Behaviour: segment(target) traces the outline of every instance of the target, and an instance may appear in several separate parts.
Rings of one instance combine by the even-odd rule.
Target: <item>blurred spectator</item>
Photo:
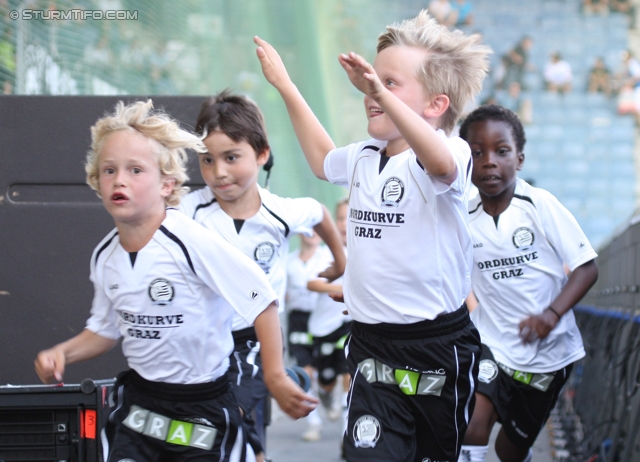
[[[523,95],[521,87],[519,83],[514,81],[510,83],[509,87],[506,91],[502,90],[498,91],[495,98],[497,104],[509,109],[516,113],[524,124],[531,124],[532,122],[533,114],[532,101]]]
[[[533,39],[529,36],[524,36],[516,45],[503,56],[502,61],[505,68],[504,77],[497,88],[507,89],[513,81],[518,82],[523,90],[527,90],[524,80],[524,74],[526,71],[531,70],[531,66],[529,63],[529,52],[533,45]]]
[[[558,92],[565,93],[571,91],[573,77],[571,67],[569,63],[563,60],[559,52],[553,52],[544,69],[544,78],[547,90],[553,92]]]
[[[630,19],[630,28],[635,28],[636,8],[632,0],[610,0],[609,6],[611,11],[626,14]]]
[[[597,57],[595,60],[593,65],[589,72],[588,91],[590,93],[604,93],[608,98],[611,94],[611,72],[607,67],[602,57]]]
[[[473,7],[470,1],[466,0],[456,0],[451,4],[452,12],[452,21],[454,26],[457,27],[469,26],[473,24]]]
[[[608,14],[609,10],[609,0],[583,0],[582,4],[583,8],[583,13],[590,15],[591,14],[599,14],[604,15]]]
[[[432,0],[428,6],[428,10],[429,14],[435,18],[439,23],[449,27],[454,25],[456,19],[453,10],[450,0]]]
[[[618,93],[616,104],[617,104],[617,110],[618,114],[622,115],[631,114],[636,114],[636,106],[634,94],[634,89],[633,85],[629,82],[623,84]]]
[[[622,51],[620,54],[621,61],[612,78],[612,90],[615,95],[621,92],[623,88],[630,86],[633,88],[640,82],[640,63],[633,55],[630,51]]]

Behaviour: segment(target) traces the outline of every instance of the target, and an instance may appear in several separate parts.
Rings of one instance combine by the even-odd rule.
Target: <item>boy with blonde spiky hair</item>
[[[481,339],[470,320],[464,301],[470,289],[472,249],[467,219],[467,202],[470,185],[471,159],[469,146],[458,137],[448,137],[466,103],[479,93],[488,67],[489,50],[476,35],[468,36],[439,25],[424,11],[413,19],[389,26],[379,38],[376,58],[372,66],[354,52],[338,57],[353,85],[364,93],[369,133],[373,139],[337,149],[287,74],[286,69],[274,48],[256,36],[257,52],[266,79],[281,93],[307,160],[317,177],[349,188],[348,243],[349,259],[344,278],[344,297],[347,309],[354,320],[346,349],[352,378],[347,429],[344,440],[347,460],[456,461],[472,410]]]
[[[152,101],[118,105],[114,113],[99,120],[92,128],[92,145],[86,163],[87,181],[100,197],[117,226],[96,248],[91,259],[91,277],[95,291],[90,317],[84,330],[77,336],[39,353],[35,361],[36,371],[43,382],[61,382],[66,365],[96,357],[112,348],[121,336],[123,353],[131,369],[118,376],[115,409],[110,418],[109,461],[205,460],[244,461],[244,442],[238,405],[228,383],[229,355],[234,347],[230,324],[235,310],[254,326],[262,345],[265,382],[281,407],[294,418],[305,416],[312,408],[305,402],[311,399],[285,374],[277,308],[277,296],[261,270],[241,252],[178,211],[167,207],[178,204],[184,192],[186,149],[207,152],[199,138],[183,130],[165,114],[153,112]]]

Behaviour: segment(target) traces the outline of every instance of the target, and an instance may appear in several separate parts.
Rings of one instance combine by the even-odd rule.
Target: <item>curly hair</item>
[[[127,131],[141,134],[149,138],[153,153],[157,155],[161,175],[175,179],[173,190],[165,199],[166,206],[177,206],[182,196],[188,192],[188,188],[182,185],[189,179],[186,171],[187,149],[191,149],[197,152],[206,152],[206,148],[200,139],[195,135],[181,128],[178,122],[162,111],[154,110],[152,99],[145,102],[140,101],[125,105],[122,101],[118,102],[113,113],[106,115],[97,121],[91,128],[92,144],[86,158],[85,168],[87,184],[99,194],[99,152],[107,136],[117,131]]]
[[[377,53],[387,48],[396,45],[421,48],[426,51],[425,60],[421,68],[417,70],[417,77],[429,96],[443,94],[449,97],[450,105],[443,116],[440,127],[448,134],[453,130],[465,106],[479,94],[489,66],[488,58],[492,51],[488,46],[482,44],[480,34],[466,35],[459,30],[451,30],[440,24],[423,9],[416,17],[387,26],[385,31],[378,37]]]
[[[518,152],[523,152],[526,141],[524,128],[519,118],[513,111],[498,105],[483,105],[474,110],[466,117],[459,130],[459,136],[466,141],[468,141],[468,131],[471,124],[487,120],[500,121],[504,122],[511,126],[512,131]]]

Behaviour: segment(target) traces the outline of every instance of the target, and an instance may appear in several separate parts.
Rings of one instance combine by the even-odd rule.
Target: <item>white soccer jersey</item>
[[[252,217],[244,221],[239,232],[233,219],[224,212],[216,200],[210,188],[206,187],[188,194],[182,201],[180,210],[206,227],[214,231],[255,261],[265,272],[280,301],[280,311],[284,311],[284,302],[286,287],[286,261],[289,251],[289,239],[295,233],[312,235],[314,226],[323,220],[323,208],[319,202],[311,198],[281,198],[260,187],[259,191],[262,202],[260,210]],[[240,316],[235,316],[233,322],[233,330],[237,331],[252,326]]]
[[[287,276],[286,299],[287,308],[301,311],[310,312],[315,309],[319,293],[307,289],[308,281],[317,278],[319,273],[325,270],[333,261],[333,257],[328,247],[320,245],[316,250],[314,254],[305,262],[300,259],[300,249],[297,249],[290,253],[287,260]]]
[[[334,301],[327,293],[318,293],[317,303],[315,308],[311,314],[309,320],[309,332],[315,337],[323,337],[332,333],[342,326],[346,322],[351,321],[351,317],[342,313],[346,308],[344,303]],[[332,281],[332,284],[342,285],[344,276]],[[345,256],[348,249],[344,248]],[[330,264],[332,260],[327,261]]]
[[[470,315],[480,333],[482,341],[490,347],[497,361],[513,369],[535,373],[555,371],[585,356],[581,337],[572,311],[565,313],[547,338],[526,345],[520,338],[518,324],[527,317],[541,313],[557,297],[567,280],[563,267],[564,262],[572,271],[579,266],[598,257],[574,217],[549,192],[531,186],[517,178],[515,193],[508,208],[496,219],[484,213],[479,195],[469,203],[470,220],[474,249],[474,267],[472,273],[472,288],[480,304]]]
[[[176,210],[168,208],[166,217],[161,226],[144,248],[137,253],[133,265],[130,254],[120,245],[117,230],[112,231],[94,250],[91,261],[91,277],[95,291],[90,317],[85,326],[91,331],[104,337],[114,339],[123,336],[122,349],[130,367],[147,380],[172,383],[191,384],[212,381],[224,374],[228,367],[228,358],[233,350],[231,323],[234,310],[250,324],[277,297],[263,273],[240,251]],[[220,303],[223,298],[229,303]]]
[[[325,159],[324,172],[329,181],[349,188],[348,237],[349,258],[344,278],[345,299],[350,315],[357,321],[365,323],[414,323],[456,310],[462,305],[470,288],[470,273],[472,261],[471,241],[467,222],[468,216],[467,205],[471,165],[470,149],[466,142],[457,137],[447,138],[441,129],[437,133],[444,139],[455,161],[457,172],[457,179],[449,186],[429,176],[420,165],[414,152],[409,150],[386,159],[380,152],[387,142],[375,140],[357,143],[331,151]]]

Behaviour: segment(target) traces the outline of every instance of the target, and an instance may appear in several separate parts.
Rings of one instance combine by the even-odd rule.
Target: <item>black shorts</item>
[[[513,370],[496,362],[489,347],[483,344],[481,357],[477,391],[487,396],[493,404],[499,417],[498,421],[502,424],[505,433],[511,442],[517,446],[525,448],[533,445],[539,433],[547,421],[560,393],[570,374],[573,364],[554,372],[544,373],[528,373]]]
[[[259,402],[268,396],[268,390],[264,382],[260,352],[260,346],[253,327],[233,332],[235,346],[230,358],[230,365],[228,375],[232,390],[243,413],[243,426],[245,437],[252,447],[255,453],[263,452],[263,445],[259,438],[252,415],[254,409]]]
[[[188,385],[163,383],[147,381],[134,371],[130,370],[119,375],[113,393],[115,404],[107,426],[107,433],[109,444],[109,462],[117,462],[123,460],[134,460],[138,462],[206,461],[215,460],[233,461],[244,460],[245,442],[238,428],[241,424],[241,418],[235,398],[230,389],[226,375],[211,383]]]
[[[344,345],[351,328],[351,322],[345,323],[329,335],[321,337],[314,337],[313,342],[313,360],[312,365],[318,372],[318,382],[323,385],[328,385],[334,382],[337,376],[348,372],[348,367],[344,349]]]
[[[288,349],[289,355],[294,359],[296,366],[304,367],[312,364],[313,341],[308,329],[308,321],[311,313],[306,311],[297,310],[293,309],[289,314],[288,321]]]
[[[432,320],[407,325],[352,323],[351,334],[345,347],[352,380],[349,396],[348,424],[344,439],[346,459],[350,461],[456,461],[475,403],[474,394],[481,348],[479,333],[469,318],[467,307],[463,305],[460,309]]]

